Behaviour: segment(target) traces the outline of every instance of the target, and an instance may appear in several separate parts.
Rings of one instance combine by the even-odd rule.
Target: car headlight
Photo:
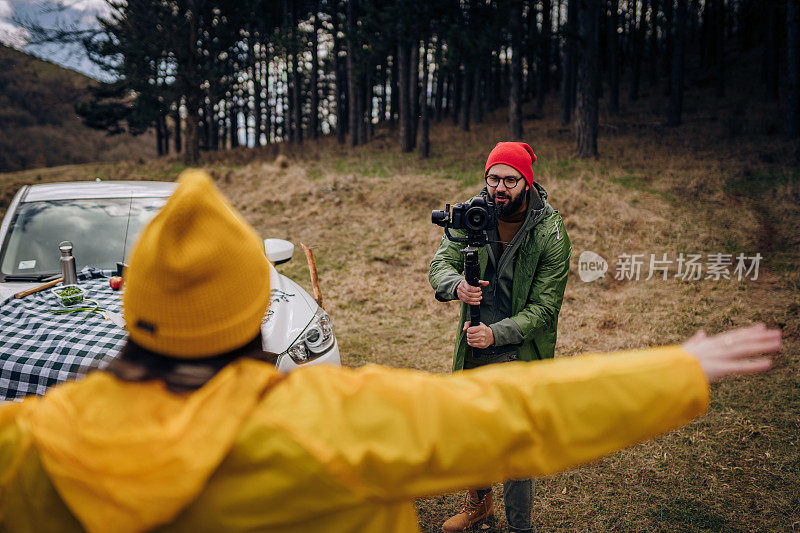
[[[289,355],[295,363],[300,364],[306,363],[315,359],[326,353],[333,345],[335,340],[331,320],[329,316],[324,310],[320,308],[315,315],[309,324],[295,342],[285,353]]]

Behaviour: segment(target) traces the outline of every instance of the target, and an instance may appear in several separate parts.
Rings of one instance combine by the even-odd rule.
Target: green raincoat
[[[511,310],[511,317],[490,325],[495,331],[495,339],[518,336],[522,339],[517,348],[518,359],[525,361],[552,358],[555,350],[558,318],[566,285],[572,248],[561,216],[546,203],[547,192],[535,182],[530,194],[538,192],[544,204],[544,212],[529,209],[528,216],[511,246],[504,252],[516,254],[513,263],[513,278]],[[443,235],[440,246],[430,264],[429,279],[439,301],[456,300],[456,287],[463,278],[464,257],[461,251],[465,245],[451,241]],[[469,347],[462,326],[469,318],[469,307],[462,303],[454,355],[453,370],[463,370]],[[481,280],[486,271],[489,260],[488,246],[479,249]],[[450,230],[456,236],[465,236],[464,232]],[[516,334],[508,334],[510,329],[517,330]]]

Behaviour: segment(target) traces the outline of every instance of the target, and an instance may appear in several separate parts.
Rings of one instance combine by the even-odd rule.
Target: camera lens
[[[466,224],[468,228],[474,231],[479,231],[485,228],[487,221],[487,212],[483,208],[477,207],[473,207],[468,210],[466,214]]]
[[[432,223],[441,226],[446,226],[448,219],[448,215],[447,211],[443,210],[433,210],[431,215]]]

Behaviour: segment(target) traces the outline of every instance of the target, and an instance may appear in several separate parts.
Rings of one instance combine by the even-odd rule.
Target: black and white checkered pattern
[[[99,314],[78,313],[62,315],[55,314],[50,310],[62,307],[49,289],[20,299],[11,298],[0,303],[0,400],[20,400],[29,395],[43,395],[48,388],[58,383],[82,377],[90,370],[107,366],[124,345],[127,335],[125,330]],[[108,279],[100,278],[80,282],[81,287],[88,291],[87,298],[96,301],[101,308],[121,314],[121,293],[110,289]]]

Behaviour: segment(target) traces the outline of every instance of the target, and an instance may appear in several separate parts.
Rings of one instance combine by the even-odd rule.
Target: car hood
[[[14,294],[35,287],[42,284],[39,282],[32,283],[24,282],[10,282],[8,283],[0,283],[0,303],[4,302],[7,298],[11,298]]]
[[[264,350],[272,353],[279,354],[287,350],[300,335],[313,318],[318,308],[317,302],[300,286],[285,276],[279,274],[275,268],[270,264],[271,302],[262,325],[262,345]],[[15,282],[13,283],[0,283],[0,303],[4,302],[7,298],[11,298],[18,292],[38,286],[40,283]]]
[[[310,322],[319,308],[316,302],[305,290],[292,280],[278,273],[274,267],[270,265],[271,302],[262,325],[262,346],[265,351],[277,354],[284,352],[294,343]]]

